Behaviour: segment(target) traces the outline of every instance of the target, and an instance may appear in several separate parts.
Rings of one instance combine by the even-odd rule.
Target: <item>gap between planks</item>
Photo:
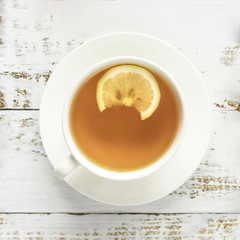
[[[0,111],[39,111],[40,109],[35,108],[37,109],[23,109],[9,108],[2,108],[4,109],[0,109]]]
[[[23,109],[19,108],[0,108],[0,112],[3,111],[40,111],[40,109],[38,108],[21,108]],[[225,112],[230,112],[239,111],[240,113],[240,110],[238,106],[237,109],[227,109],[220,106],[221,107],[217,106],[216,108],[212,109],[212,111],[220,111],[218,110]],[[238,104],[240,104],[239,102]]]
[[[176,212],[162,213],[160,212],[156,213],[148,212],[150,213],[142,212],[122,212],[124,213],[116,212],[88,212],[84,213],[64,212],[0,212],[0,215],[6,214],[7,215],[52,215],[62,215],[62,214],[78,216],[95,215],[148,215],[155,216],[166,215],[164,216],[173,215],[234,215],[240,215],[240,212]]]

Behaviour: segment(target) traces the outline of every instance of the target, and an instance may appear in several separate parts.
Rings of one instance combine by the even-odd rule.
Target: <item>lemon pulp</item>
[[[146,119],[152,115],[159,104],[161,96],[157,81],[151,72],[142,67],[137,66],[133,65],[120,65],[112,68],[105,73],[98,82],[96,95],[98,107],[101,112],[110,107],[122,105],[128,107],[134,107],[140,114],[142,120]]]

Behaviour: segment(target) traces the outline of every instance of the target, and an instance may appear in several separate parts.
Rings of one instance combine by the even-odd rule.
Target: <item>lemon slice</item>
[[[98,82],[97,87],[97,91],[96,95],[98,107],[101,112],[110,107],[122,105],[122,106],[133,107],[139,112],[142,120],[143,120],[149,117],[153,114],[159,103],[161,95],[159,89],[158,84],[154,76],[149,71],[144,68],[138,66],[132,65],[123,65],[114,67],[107,71],[101,78]]]

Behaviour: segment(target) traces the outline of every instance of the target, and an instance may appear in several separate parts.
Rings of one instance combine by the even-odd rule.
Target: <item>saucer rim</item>
[[[204,151],[202,151],[202,156],[197,158],[200,160],[193,162],[195,163],[188,172],[187,177],[185,176],[183,181],[179,181],[180,183],[173,185],[175,186],[169,189],[168,193],[161,196],[149,197],[143,201],[143,199],[133,202],[124,203],[117,202],[113,200],[107,199],[106,200],[106,196],[101,196],[88,189],[88,190],[79,189],[78,185],[74,184],[73,175],[76,175],[76,168],[73,172],[72,177],[68,176],[65,180],[70,186],[82,194],[87,196],[92,199],[96,200],[100,202],[117,206],[130,206],[143,204],[154,201],[163,197],[167,195],[176,189],[184,183],[192,174],[199,164],[205,153],[207,149],[211,134],[211,128],[212,122],[210,98],[208,94],[207,88],[200,75],[200,74],[188,58],[171,45],[162,40],[155,37],[140,33],[119,32],[117,33],[112,33],[103,35],[89,40],[75,49],[66,56],[59,64],[49,79],[48,83],[43,94],[42,99],[40,106],[40,132],[42,139],[43,145],[48,157],[51,164],[55,167],[55,163],[52,159],[52,154],[49,153],[49,149],[46,143],[44,129],[45,128],[43,123],[44,115],[44,109],[46,106],[46,100],[48,96],[47,88],[49,83],[55,78],[56,73],[60,67],[64,67],[64,66],[71,58],[71,56],[81,51],[82,48],[86,48],[92,44],[94,44],[101,40],[108,38],[115,38],[118,36],[133,37],[149,39],[149,42],[153,40],[166,47],[170,49],[182,58],[191,68],[191,70],[195,72],[196,77],[199,81],[203,90],[203,94],[206,98],[206,110],[208,113],[208,122],[209,120],[208,132],[206,135]],[[104,179],[104,181],[110,181],[113,185],[115,180]],[[126,181],[126,185],[127,183],[130,181]],[[162,168],[166,167],[164,165]],[[147,178],[151,176],[147,176]]]

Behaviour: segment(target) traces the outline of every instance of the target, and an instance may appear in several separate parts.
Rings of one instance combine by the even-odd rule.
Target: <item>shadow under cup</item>
[[[174,80],[166,71],[156,64],[145,59],[130,57],[116,57],[101,62],[92,67],[82,74],[77,83],[72,89],[66,100],[63,112],[63,131],[66,142],[73,157],[69,158],[63,168],[68,168],[67,175],[75,168],[81,165],[96,175],[114,180],[134,180],[149,175],[158,169],[171,159],[183,139],[186,122],[186,116],[183,98],[177,83]],[[138,112],[134,108],[120,107],[112,107],[101,112],[97,106],[96,95],[97,82],[106,71],[110,68],[122,64],[129,64],[141,66],[152,72],[158,83],[161,94],[160,102],[154,113],[147,120],[141,120]]]

